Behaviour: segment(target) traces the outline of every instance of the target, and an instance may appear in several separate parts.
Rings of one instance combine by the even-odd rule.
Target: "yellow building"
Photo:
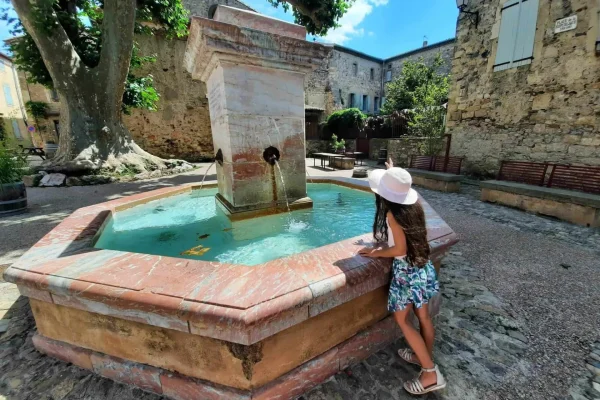
[[[35,137],[32,141],[32,134],[35,135],[35,132],[29,132],[27,122],[27,115],[20,86],[18,73],[13,63],[11,58],[0,52],[0,84],[1,88],[0,101],[0,116],[5,127],[6,137],[9,143],[26,147],[32,146],[36,142]]]

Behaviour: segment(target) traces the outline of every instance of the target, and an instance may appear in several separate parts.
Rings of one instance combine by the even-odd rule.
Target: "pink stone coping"
[[[17,284],[23,295],[43,301],[96,313],[241,344],[251,345],[319,314],[388,284],[390,279],[391,259],[373,260],[356,255],[358,250],[373,240],[370,233],[255,266],[235,265],[93,248],[94,241],[111,214],[150,201],[198,189],[196,184],[159,189],[107,202],[77,210],[46,235],[4,273],[5,280]],[[457,236],[427,203],[421,199],[427,215],[428,235],[434,259],[440,259],[450,247],[458,241]],[[356,179],[339,178],[315,181],[367,189],[367,183]]]
[[[301,40],[306,40],[306,27],[270,17],[250,11],[223,5],[218,5],[213,18],[216,21],[269,33],[292,37]]]
[[[101,376],[176,400],[215,400],[224,399],[269,400],[273,399],[284,400],[294,399],[323,382],[333,375],[365,359],[374,353],[382,349],[400,337],[401,333],[392,316],[390,316],[360,332],[346,341],[314,358],[268,384],[250,391],[239,390],[192,378],[162,369],[106,355],[36,334],[33,338],[34,345],[38,351],[66,362],[70,362],[82,368],[90,370]]]

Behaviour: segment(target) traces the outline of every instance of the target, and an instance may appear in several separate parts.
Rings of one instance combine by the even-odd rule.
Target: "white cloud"
[[[344,16],[340,19],[339,23],[340,27],[329,31],[323,38],[327,41],[339,44],[343,44],[347,41],[355,37],[360,37],[364,35],[364,28],[357,28],[372,11],[374,7],[383,6],[387,4],[389,0],[356,0]]]

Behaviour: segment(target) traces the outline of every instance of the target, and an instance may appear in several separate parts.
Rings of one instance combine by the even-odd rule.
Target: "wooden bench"
[[[543,186],[545,181],[546,175],[548,171],[549,164],[545,163],[541,163],[517,161],[503,161],[501,164],[500,170],[498,174],[498,180],[503,181],[509,181],[541,186]]]
[[[552,216],[570,222],[591,227],[600,227],[600,167],[577,166],[557,164],[509,161],[504,161],[502,165],[497,180],[486,181],[481,183],[481,197],[482,201],[497,203],[544,215]]]
[[[462,178],[460,174],[463,158],[457,157],[431,156],[412,156],[410,162],[410,168],[408,169],[412,176],[414,184],[430,189],[445,192],[459,192]]]

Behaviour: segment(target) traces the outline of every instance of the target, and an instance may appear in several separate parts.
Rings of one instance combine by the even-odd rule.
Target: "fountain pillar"
[[[331,49],[326,46],[305,41],[305,28],[257,14],[224,6],[218,6],[214,20],[195,17],[192,21],[185,58],[186,67],[194,79],[199,79],[207,83],[213,142],[218,161],[217,169],[219,189],[217,201],[232,219],[242,219],[258,215],[286,211],[286,190],[291,209],[312,207],[312,202],[307,196],[305,162],[305,135],[304,76],[318,65]],[[279,156],[280,172],[272,162],[274,150]],[[285,191],[281,181],[281,177],[285,182]]]

